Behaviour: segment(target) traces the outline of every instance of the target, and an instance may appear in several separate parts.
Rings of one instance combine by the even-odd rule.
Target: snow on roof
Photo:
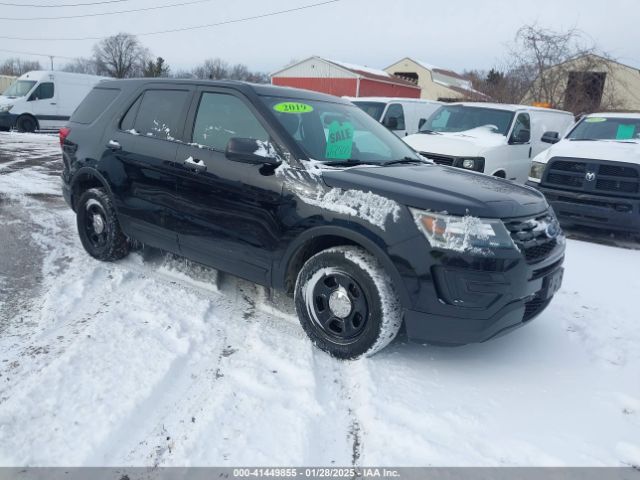
[[[348,63],[331,59],[325,59],[325,60],[343,67],[349,70],[354,70],[371,74],[384,77],[393,78],[390,74],[382,70],[360,65]]]
[[[593,113],[586,116],[589,117],[595,117],[616,118],[623,118],[636,119],[640,119],[640,112],[599,112],[597,113]]]
[[[382,81],[415,88],[421,88],[415,83],[410,81],[388,73],[382,70],[372,68],[364,66],[343,62],[321,58],[321,60],[331,63],[348,70],[352,73],[375,80]]]
[[[440,68],[434,65],[428,63],[421,60],[413,60],[414,62],[418,64],[424,68],[428,70],[439,70]]]
[[[484,108],[509,111],[514,112],[523,110],[534,111],[552,112],[565,114],[574,116],[570,112],[559,110],[520,104],[507,104],[483,102],[455,102],[448,105],[459,105],[471,107]]]
[[[427,104],[441,104],[444,103],[434,100],[416,98],[396,97],[378,97],[374,96],[368,97],[353,97],[343,96],[342,98],[353,102],[354,101],[362,102],[366,101],[387,103],[392,102],[414,103]]]

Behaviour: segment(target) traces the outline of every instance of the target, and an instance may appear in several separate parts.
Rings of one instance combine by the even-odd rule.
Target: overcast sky
[[[600,47],[624,63],[640,67],[640,37],[638,33],[640,0],[439,0],[341,0],[337,2],[286,14],[210,28],[160,35],[140,36],[140,40],[156,55],[163,56],[175,70],[190,67],[209,57],[220,57],[230,62],[243,62],[252,69],[270,72],[278,69],[292,59],[301,59],[314,55],[375,67],[383,68],[405,56],[411,56],[441,67],[460,71],[473,68],[486,69],[500,63],[518,28],[524,24],[536,22],[543,26],[557,29],[580,28]],[[44,38],[109,36],[120,31],[138,33],[179,28],[243,18],[316,3],[323,0],[207,0],[202,3],[159,10],[79,19],[18,21],[0,19],[0,36]],[[81,7],[47,8],[0,6],[0,17],[48,17],[118,11],[184,2],[189,0],[122,0],[116,3]],[[90,55],[94,40],[72,41],[33,41],[0,39],[0,49],[75,57]],[[13,3],[51,5],[94,2],[99,0],[6,0]],[[15,55],[0,50],[0,60]],[[56,59],[59,67],[66,59]]]

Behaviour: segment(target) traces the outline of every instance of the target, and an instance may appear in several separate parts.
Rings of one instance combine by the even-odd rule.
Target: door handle
[[[107,143],[106,147],[113,151],[121,150],[122,148],[119,142],[113,140],[109,140]]]
[[[198,172],[203,172],[207,170],[207,167],[202,160],[196,159],[190,156],[191,157],[189,157],[183,161],[183,166],[184,165],[190,169],[191,169]]]
[[[51,103],[49,104],[51,105],[57,105],[57,103],[53,102]]]

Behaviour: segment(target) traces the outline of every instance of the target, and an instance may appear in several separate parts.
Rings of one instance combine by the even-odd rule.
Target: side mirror
[[[271,165],[278,166],[281,162],[277,153],[271,143],[250,138],[243,138],[236,137],[229,139],[225,152],[226,158],[230,160],[245,163],[260,165]]]
[[[531,137],[530,130],[525,130],[523,129],[518,132],[512,136],[510,143],[513,144],[525,144],[529,142]]]
[[[388,129],[393,130],[397,130],[398,128],[398,118],[396,117],[388,117],[384,122],[384,124]]]
[[[560,136],[558,132],[550,131],[549,132],[545,132],[541,138],[541,141],[545,143],[554,144],[559,142],[560,140]]]

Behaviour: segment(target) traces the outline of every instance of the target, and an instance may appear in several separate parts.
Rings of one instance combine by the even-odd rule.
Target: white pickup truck
[[[531,163],[531,159],[549,147],[551,143],[562,136],[574,123],[574,116],[570,112],[520,105],[477,103],[454,103],[441,106],[421,127],[419,133],[405,137],[404,141],[424,156],[437,163],[471,170],[524,183],[527,179]]]
[[[576,225],[640,233],[640,113],[596,113],[585,117],[562,139],[550,148],[533,159],[528,184],[542,191],[560,219],[565,226]]]

